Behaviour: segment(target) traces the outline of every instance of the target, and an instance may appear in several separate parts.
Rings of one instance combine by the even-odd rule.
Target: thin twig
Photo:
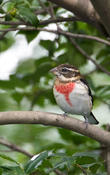
[[[56,18],[54,14],[53,4],[50,2],[49,3],[50,11],[51,17],[52,19],[56,19]]]
[[[11,143],[3,138],[0,138],[0,144],[5,146],[9,148],[13,151],[16,151],[21,153],[29,157],[30,158],[34,156],[34,155],[28,152],[14,144]],[[59,170],[57,169],[53,171],[58,175],[66,175]],[[5,150],[5,152],[10,152],[10,150]],[[1,150],[2,152],[4,151],[2,150]]]
[[[54,13],[54,9],[51,2],[49,2],[50,8],[50,12],[52,20],[53,19],[57,19]],[[57,29],[57,31],[60,30],[60,27],[58,23],[56,23]],[[77,18],[76,16],[75,18]]]
[[[30,157],[34,156],[30,153],[21,148],[14,144],[13,144],[6,140],[2,138],[0,138],[0,144],[1,144],[11,149],[12,150],[22,153],[27,156]]]
[[[70,17],[66,18],[60,17],[59,18],[53,19],[51,18],[47,20],[40,21],[39,24],[40,25],[46,25],[52,23],[65,22],[69,21],[70,22],[79,21],[81,20],[77,17]],[[0,24],[3,25],[10,25],[14,26],[23,25],[32,26],[32,24],[28,22],[20,21],[15,21],[17,22],[11,21],[0,21]]]
[[[54,30],[52,30],[44,28],[41,28],[37,27],[39,28],[31,27],[18,27],[16,28],[12,28],[4,29],[0,29],[0,32],[9,31],[15,31],[19,30],[24,31],[43,31],[56,34],[58,35],[59,34],[72,37],[75,38],[80,38],[93,40],[107,45],[110,46],[110,42],[103,39],[101,39],[98,37],[89,35],[79,34],[74,34],[70,32],[63,31],[61,30],[62,31],[58,30],[60,31]]]
[[[78,164],[75,165],[79,168],[80,168],[84,175],[88,175],[87,171],[80,165]]]
[[[0,36],[0,39],[1,41],[8,32],[3,32]]]
[[[49,8],[46,8],[45,4],[40,0],[38,0],[38,1],[40,5],[46,12],[50,14],[50,12]]]
[[[39,9],[38,11],[38,8],[35,12],[36,15],[43,14],[47,12],[48,9],[49,11],[50,7],[46,7],[46,9]],[[56,8],[58,8],[58,5],[54,4],[53,5],[54,10]]]
[[[107,174],[110,175],[110,147],[107,147],[106,150],[106,162],[107,170]],[[109,123],[106,127],[106,130],[110,132],[110,126]]]
[[[70,37],[69,38],[70,40],[74,46],[85,58],[89,60],[96,65],[97,68],[109,75],[110,75],[110,72],[105,69],[105,68],[100,65],[86,53],[75,41],[75,40]]]
[[[76,34],[69,32],[61,30],[62,31],[58,30],[60,31],[55,30],[51,30],[43,28],[44,29],[38,28],[37,27],[38,30],[43,31],[44,31],[57,34],[61,34],[67,36],[69,36],[75,38],[80,38],[93,40],[99,42],[110,46],[110,42],[95,36],[88,35],[82,34]]]
[[[107,171],[108,175],[110,175],[110,148],[108,146],[107,149],[107,158],[106,159],[107,163],[106,161],[107,167]]]
[[[57,169],[53,171],[58,175],[67,175],[65,174],[59,170]]]

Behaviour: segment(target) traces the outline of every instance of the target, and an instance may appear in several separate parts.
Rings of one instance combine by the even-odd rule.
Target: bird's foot
[[[63,115],[64,118],[68,117],[67,112],[64,112]]]

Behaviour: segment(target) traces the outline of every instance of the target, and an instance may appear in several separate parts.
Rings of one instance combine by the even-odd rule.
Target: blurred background
[[[52,88],[54,77],[48,72],[51,68],[63,63],[67,63],[72,64],[80,69],[81,72],[85,77],[88,82],[92,92],[94,100],[93,111],[94,114],[99,121],[101,126],[110,123],[110,76],[98,69],[96,65],[89,60],[86,59],[72,44],[66,36],[53,34],[43,31],[23,31],[17,30],[15,31],[7,32],[0,40],[0,111],[20,111],[24,110],[28,111],[33,110],[53,112],[62,114],[62,112],[56,104],[53,95]],[[32,154],[37,154],[45,150],[53,150],[57,152],[64,153],[71,155],[76,152],[85,151],[96,150],[100,147],[99,143],[79,134],[59,128],[49,126],[33,125],[9,125],[5,126],[0,126],[0,137],[19,146]],[[15,22],[19,20],[25,19],[29,22],[26,17],[27,14],[23,15],[22,11],[20,11],[20,5],[25,8],[29,7],[33,10],[42,10],[42,3],[48,8],[49,4],[46,0],[41,2],[37,1],[22,1],[18,2],[14,1],[9,2],[3,1],[1,7],[3,11],[0,11],[0,21],[10,21]],[[99,64],[109,71],[110,71],[110,46],[92,40],[82,39],[74,39],[80,47],[94,60]],[[59,27],[63,30],[78,34],[94,35],[101,38],[101,34],[93,27],[85,23],[79,22],[62,22],[64,23],[53,24],[43,25],[44,28],[55,30]],[[12,151],[0,144],[0,152],[12,157],[17,161],[24,164],[28,159],[27,156],[17,152]],[[54,10],[55,17],[72,17],[73,14],[57,6]],[[37,15],[37,19],[41,21],[50,19],[50,15],[46,12]],[[11,27],[11,25],[0,24],[0,31]],[[4,159],[0,159],[1,165],[10,165],[10,163]],[[103,162],[101,167],[97,166],[96,171],[104,171]],[[74,168],[74,174],[81,174],[79,170]],[[71,116],[83,120],[83,116]],[[4,34],[1,31],[1,36]],[[73,170],[69,172],[71,174]],[[65,172],[69,170],[64,170]]]

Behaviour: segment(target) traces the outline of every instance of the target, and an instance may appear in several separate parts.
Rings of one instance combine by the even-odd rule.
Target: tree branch
[[[14,151],[16,151],[22,153],[27,156],[30,157],[34,156],[30,153],[26,151],[14,144],[9,142],[9,141],[6,140],[2,138],[0,138],[0,144],[1,144],[9,148]]]
[[[41,9],[43,8],[35,10],[35,14],[37,15],[41,14],[45,14],[49,9],[50,11],[50,7],[46,7],[46,9]],[[58,6],[54,4],[53,3],[53,7],[54,9],[58,8]]]
[[[65,174],[59,170],[57,169],[53,171],[58,175],[67,175]]]
[[[103,24],[104,24],[105,27],[109,34],[110,37],[110,0],[100,0],[102,1],[98,0],[93,1],[95,0],[91,0],[91,1],[94,6],[94,7],[100,16]]]
[[[94,8],[91,2],[89,1],[91,0],[48,0],[70,11],[80,18],[84,21],[88,23],[93,25],[94,26],[100,31],[104,34],[106,34],[107,36],[107,34],[106,30],[105,30],[100,18],[100,17]]]
[[[82,20],[77,17],[70,17],[66,18],[60,17],[59,18],[53,19],[44,20],[39,22],[39,25],[47,25],[53,23],[63,22],[67,22],[68,21],[69,22],[80,21]],[[32,26],[32,24],[28,23],[29,22],[19,21],[15,21],[17,22],[11,21],[0,21],[0,24],[3,25],[7,25],[16,26],[21,25]]]
[[[64,128],[70,130],[71,130],[89,137],[95,140],[108,146],[110,146],[110,133],[101,129],[96,126],[95,126],[88,124],[88,126],[86,129],[85,123],[75,118],[69,117],[65,118],[61,115],[52,113],[36,111],[13,111],[11,112],[0,112],[0,125],[15,124],[39,124],[55,126]]]
[[[7,30],[7,32],[11,31],[15,31],[19,30],[24,31],[39,31],[37,30],[42,31],[43,31],[51,33],[60,34],[67,36],[69,36],[75,38],[80,38],[93,40],[99,42],[110,46],[110,42],[106,40],[102,39],[99,38],[99,37],[88,35],[80,34],[76,34],[69,32],[67,32],[62,30],[56,31],[58,30],[52,30],[44,28],[41,28],[37,27],[39,28],[31,27],[19,27],[15,28],[11,28],[5,29],[0,29],[0,32],[6,32]]]
[[[110,72],[105,69],[105,68],[100,65],[86,53],[75,41],[75,40],[70,37],[69,38],[69,39],[74,46],[85,58],[89,60],[94,64],[95,64],[96,67],[107,74],[108,75],[110,75]]]
[[[67,36],[67,37],[80,38],[88,39],[97,41],[98,42],[103,43],[110,46],[110,42],[103,39],[101,39],[97,37],[88,35],[80,34],[76,34],[68,32],[61,30],[51,30],[44,28],[27,27],[26,27],[16,27],[18,28],[14,28],[2,29],[4,30],[0,29],[0,33],[1,32],[5,31],[3,32],[14,31],[18,30],[29,31],[39,31],[37,30],[42,31],[44,31],[57,34],[59,35],[60,34]],[[86,56],[86,58],[92,61],[98,68],[99,69],[108,75],[110,75],[110,72],[105,69],[105,68],[100,65],[96,63],[96,61],[91,58],[91,57],[86,54],[87,53],[77,47],[78,51],[79,49],[81,53],[85,56]]]
[[[7,31],[3,32],[0,36],[0,39],[1,41],[8,32]]]
[[[9,148],[14,151],[19,152],[25,155],[30,158],[32,158],[34,155],[26,151],[15,144],[11,143],[3,138],[0,138],[0,144],[5,146]],[[63,173],[59,170],[57,169],[53,171],[58,175],[67,175]]]
[[[80,168],[84,175],[88,175],[86,171],[81,165],[77,164],[75,165],[79,168]]]
[[[90,20],[92,24],[93,23],[100,18],[96,11],[95,11],[93,6],[89,0],[79,0],[81,1],[77,0],[59,0],[61,1],[57,0],[48,0],[70,11],[74,13],[75,15],[80,17],[84,19],[85,20],[90,22]]]

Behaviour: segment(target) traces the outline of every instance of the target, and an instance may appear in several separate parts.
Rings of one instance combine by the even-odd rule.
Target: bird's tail
[[[91,111],[90,116],[88,116],[88,123],[93,124],[98,124],[99,122],[95,117]]]

